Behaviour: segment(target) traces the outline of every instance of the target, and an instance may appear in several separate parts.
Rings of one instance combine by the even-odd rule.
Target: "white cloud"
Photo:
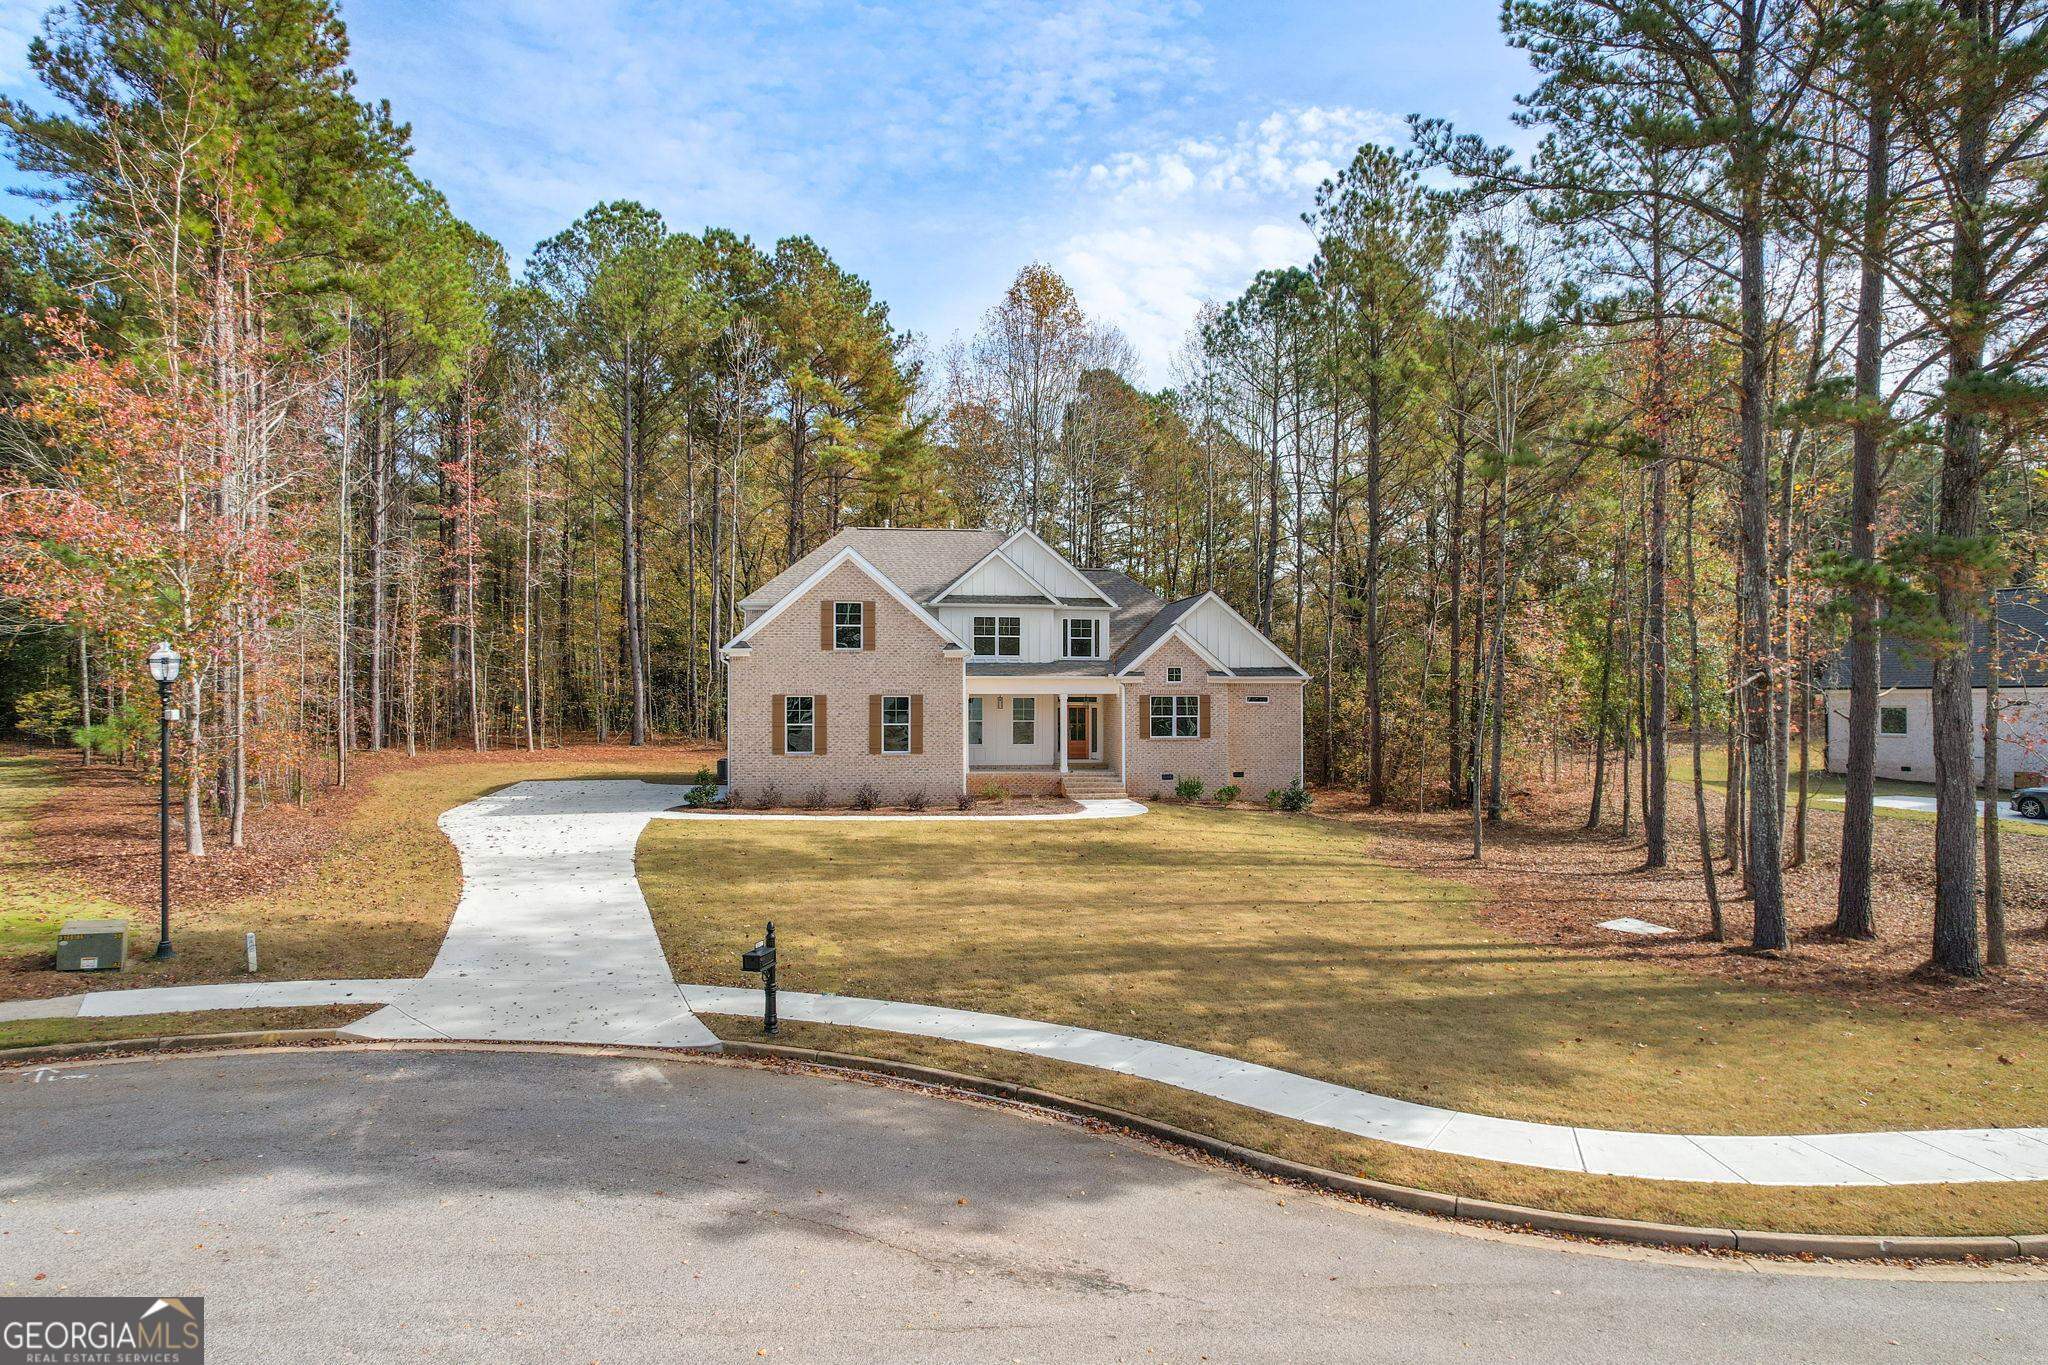
[[[1068,168],[1063,177],[1070,191],[1067,233],[1048,258],[1067,277],[1088,313],[1115,324],[1131,339],[1155,384],[1166,382],[1170,359],[1205,301],[1234,297],[1259,270],[1307,262],[1314,253],[1314,238],[1301,220],[1321,182],[1336,175],[1364,141],[1388,141],[1400,122],[1377,111],[1345,107],[1288,107],[1237,123],[1228,134],[1173,136]]]
[[[1274,111],[1258,121],[1244,120],[1225,138],[1188,137],[1144,149],[1119,152],[1069,175],[1092,189],[1107,190],[1128,202],[1205,195],[1231,202],[1247,202],[1277,195],[1311,195],[1315,187],[1347,164],[1361,142],[1389,140],[1399,121],[1373,110],[1312,106]]]

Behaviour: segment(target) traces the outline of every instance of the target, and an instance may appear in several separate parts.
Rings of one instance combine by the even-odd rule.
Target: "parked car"
[[[2021,789],[2013,794],[2011,803],[2016,813],[2025,817],[2038,819],[2048,817],[2048,785]]]

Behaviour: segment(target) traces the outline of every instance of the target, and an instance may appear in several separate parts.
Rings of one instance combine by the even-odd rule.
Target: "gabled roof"
[[[1074,569],[1101,599],[1049,592],[1044,598],[1003,595],[943,594],[988,561],[1000,558],[1035,585],[1045,586],[1001,552],[1030,533],[1003,533],[985,530],[854,527],[845,529],[765,583],[738,605],[756,619],[726,647],[745,650],[747,638],[784,605],[842,563],[853,562],[955,648],[965,648],[933,615],[935,605],[1041,607],[1059,606],[1108,611],[1107,672],[1113,675],[1129,671],[1169,635],[1175,635],[1210,664],[1212,677],[1305,678],[1298,666],[1228,668],[1182,624],[1184,618],[1210,598],[1247,630],[1255,630],[1219,596],[1209,591],[1168,603],[1129,575],[1113,569]],[[1058,554],[1036,536],[1028,537],[1049,554]]]
[[[1177,622],[1203,600],[1206,594],[1197,595],[1164,604],[1112,657],[1112,673],[1121,673],[1143,659],[1173,630]]]
[[[845,564],[856,568],[937,635],[946,649],[964,650],[965,646],[939,621],[851,546],[846,546],[827,557],[741,632],[720,649],[725,653],[746,653],[750,638],[780,616],[792,604],[800,600],[810,588]]]
[[[928,601],[1002,544],[1004,537],[999,531],[975,530],[854,527],[844,529],[768,581],[738,604],[742,611],[765,610],[783,599],[825,562],[844,549],[853,548],[869,564],[920,604]]]

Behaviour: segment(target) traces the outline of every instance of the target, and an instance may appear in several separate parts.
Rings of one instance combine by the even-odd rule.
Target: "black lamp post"
[[[171,941],[169,912],[170,900],[169,856],[170,848],[170,780],[169,775],[170,727],[177,714],[171,706],[171,687],[180,674],[181,658],[168,642],[160,642],[148,656],[149,673],[158,686],[160,705],[160,804],[159,818],[160,850],[160,926],[159,943],[154,955],[157,961],[171,957],[174,952]]]

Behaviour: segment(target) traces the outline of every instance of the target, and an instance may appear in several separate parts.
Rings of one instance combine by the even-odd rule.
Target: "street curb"
[[[300,1045],[316,1043],[353,1041],[353,1036],[344,1036],[338,1027],[286,1029],[143,1037],[45,1045],[0,1050],[0,1069],[76,1057],[177,1050]]]
[[[610,1044],[558,1044],[484,1040],[366,1039],[330,1027],[135,1038],[0,1050],[0,1070],[60,1059],[192,1050],[218,1050],[334,1044],[367,1050],[516,1051],[585,1056],[661,1055],[676,1058],[776,1060],[830,1073],[886,1077],[948,1091],[969,1093],[1078,1118],[1185,1147],[1253,1171],[1403,1209],[1482,1223],[1681,1250],[1729,1250],[1751,1254],[1849,1260],[1880,1259],[1963,1261],[2048,1258],[2048,1233],[2011,1236],[1901,1237],[1793,1233],[1670,1225],[1518,1206],[1357,1177],[1287,1159],[1125,1111],[1013,1083],[885,1059],[778,1044],[723,1039],[719,1051]]]
[[[884,1059],[777,1044],[725,1040],[725,1055],[792,1062],[828,1071],[865,1072],[1051,1110],[1180,1145],[1256,1171],[1395,1207],[1466,1220],[1638,1244],[1692,1250],[1730,1250],[1755,1254],[1835,1259],[1997,1260],[2048,1255],[2048,1236],[1902,1237],[1786,1233],[1670,1225],[1517,1206],[1368,1179],[1296,1162],[1129,1112],[1007,1082]]]

